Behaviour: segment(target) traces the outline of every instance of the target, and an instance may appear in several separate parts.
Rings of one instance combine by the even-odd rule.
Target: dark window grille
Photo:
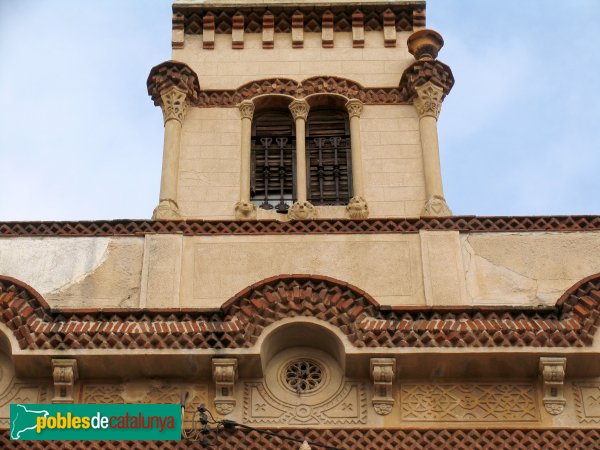
[[[347,204],[352,197],[351,160],[351,145],[347,112],[336,110],[316,110],[310,112],[307,124],[307,137],[306,146],[307,158],[308,200],[314,205],[334,205]]]
[[[295,147],[294,124],[290,111],[273,111],[257,114],[253,124],[252,142],[251,193],[251,199],[258,207],[269,210],[274,209],[279,213],[287,213],[289,206],[296,200],[295,173]]]

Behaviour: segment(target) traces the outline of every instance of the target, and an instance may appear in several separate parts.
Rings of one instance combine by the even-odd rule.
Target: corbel
[[[355,48],[364,48],[364,15],[361,10],[356,10],[352,15],[352,24],[353,46]]]
[[[564,382],[566,370],[566,357],[540,357],[539,369],[543,384],[543,403],[546,410],[549,414],[557,415],[563,412],[566,404],[566,400],[564,396]]]
[[[244,17],[242,13],[238,11],[233,17],[232,36],[232,49],[244,49]]]
[[[215,43],[215,18],[213,14],[209,12],[203,18],[203,49],[214,49]]]
[[[52,371],[54,387],[54,396],[51,403],[74,403],[73,395],[74,385],[78,378],[77,361],[74,359],[52,359]]]
[[[185,37],[184,26],[185,17],[183,13],[177,12],[173,13],[172,22],[172,49],[179,49],[184,48],[184,41]]]
[[[274,15],[270,11],[266,11],[263,16],[262,33],[262,49],[274,49]]]
[[[292,14],[292,48],[303,48],[304,28],[304,14],[298,10]]]
[[[238,375],[237,358],[214,358],[212,361],[212,367],[213,379],[215,383],[215,397],[214,402],[216,411],[222,415],[227,415],[233,412],[236,402],[234,395],[234,388]]]
[[[328,10],[323,13],[322,20],[322,48],[334,48],[334,17],[333,13],[329,10]]]
[[[386,415],[391,412],[395,401],[393,397],[393,383],[395,376],[395,372],[396,362],[394,358],[371,358],[370,363],[370,372],[373,383],[374,390],[372,403],[377,414],[382,415]]]
[[[383,22],[384,42],[384,46],[387,48],[396,47],[397,39],[396,27],[395,22],[395,13],[391,9],[387,9],[383,14]]]

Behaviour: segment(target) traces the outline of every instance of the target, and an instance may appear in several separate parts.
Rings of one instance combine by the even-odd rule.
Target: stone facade
[[[163,110],[165,131],[161,191],[152,220],[39,223],[0,223],[0,427],[9,428],[9,403],[179,403],[185,392],[185,442],[160,442],[160,448],[204,448],[203,437],[216,448],[364,449],[421,448],[596,448],[600,439],[600,245],[600,217],[454,217],[443,195],[436,122],[454,82],[451,69],[437,58],[444,41],[436,31],[426,29],[424,0],[295,2],[177,0],[173,7],[172,59],[152,68],[147,89],[154,104]],[[202,403],[219,419],[289,435],[290,441],[235,427],[201,435],[194,428],[194,413]],[[94,442],[91,448],[155,448],[153,443]],[[269,204],[269,182],[278,182],[280,205]],[[5,431],[0,437],[3,448],[21,448]],[[261,132],[257,118],[271,111],[270,121]],[[277,157],[268,154],[271,143],[280,142]],[[78,448],[78,442],[61,442],[62,448]],[[258,154],[261,137],[266,150]]]

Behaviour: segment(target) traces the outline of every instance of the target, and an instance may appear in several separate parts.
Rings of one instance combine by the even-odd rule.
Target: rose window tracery
[[[298,394],[305,394],[310,393],[318,389],[323,380],[323,371],[320,365],[314,361],[303,359],[301,360],[295,360],[288,364],[283,372],[284,383],[287,388]]]

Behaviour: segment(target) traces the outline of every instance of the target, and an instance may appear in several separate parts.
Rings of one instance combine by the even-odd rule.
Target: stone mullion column
[[[416,94],[414,105],[419,115],[419,128],[422,150],[426,192],[427,200],[423,212],[426,216],[448,216],[452,214],[445,200],[441,175],[441,169],[437,128],[437,123],[444,94],[444,90],[431,82],[427,82],[421,86],[415,88]]]
[[[163,158],[159,203],[152,216],[156,219],[179,219],[180,217],[177,200],[179,161],[182,125],[187,108],[186,93],[175,87],[170,87],[166,91],[161,93],[162,107],[165,128],[164,135]]]
[[[362,143],[360,129],[360,116],[362,112],[363,106],[362,102],[357,99],[351,99],[346,104],[346,108],[348,112],[350,120],[351,148],[352,172],[352,180],[353,196],[346,208],[348,215],[354,219],[362,219],[367,218],[369,213],[367,203],[364,197],[364,175],[362,163]]]
[[[310,108],[307,102],[303,100],[295,100],[288,106],[291,112],[295,122],[296,138],[296,178],[297,200],[290,208],[288,214],[291,219],[312,219],[316,217],[316,209],[307,199],[307,181],[306,158],[306,149],[305,145],[306,137],[306,122]]]
[[[251,159],[251,138],[252,120],[255,108],[254,102],[245,99],[239,106],[241,117],[241,152],[240,183],[240,201],[235,204],[235,212],[237,220],[248,220],[256,218],[256,206],[250,201]]]

